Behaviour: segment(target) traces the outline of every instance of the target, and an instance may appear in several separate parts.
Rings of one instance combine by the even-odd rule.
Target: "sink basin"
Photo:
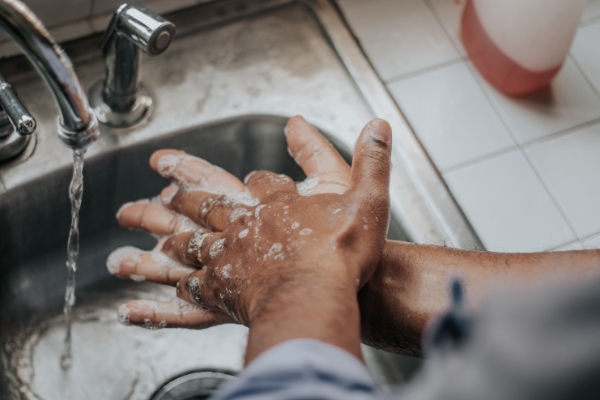
[[[393,216],[389,233],[390,238],[459,246],[478,243],[441,179],[329,0],[220,0],[167,16],[178,27],[178,36],[164,56],[144,59],[144,81],[157,99],[154,113],[145,125],[128,130],[102,129],[100,140],[89,149],[84,170],[85,179],[81,221],[81,251],[77,274],[77,298],[73,336],[73,367],[66,373],[58,367],[65,327],[61,311],[66,278],[65,257],[70,208],[67,195],[73,155],[56,138],[56,114],[42,81],[26,70],[21,59],[0,62],[1,69],[38,121],[38,133],[22,156],[0,168],[0,398],[59,400],[84,399],[164,399],[176,383],[207,390],[241,369],[247,333],[245,327],[228,325],[197,331],[163,329],[154,331],[119,325],[115,311],[120,303],[129,299],[170,299],[174,296],[172,288],[120,280],[110,276],[105,267],[106,256],[116,248],[127,244],[149,250],[156,242],[147,234],[119,229],[114,216],[120,206],[128,201],[155,196],[168,183],[147,166],[150,153],[164,147],[178,148],[204,158],[240,177],[255,169],[267,169],[302,180],[302,171],[288,155],[282,128],[289,117],[299,113],[324,133],[347,158],[362,126],[373,117],[383,117],[391,123],[395,135],[390,196]],[[419,360],[364,348],[365,358],[375,378],[383,385],[402,383],[417,369]],[[88,88],[102,76],[104,69],[96,36],[66,45],[80,79]],[[193,376],[204,380],[193,383]]]

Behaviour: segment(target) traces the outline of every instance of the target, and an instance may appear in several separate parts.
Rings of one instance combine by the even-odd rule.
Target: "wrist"
[[[311,279],[305,279],[299,282],[295,280],[281,285],[277,291],[268,294],[269,297],[256,303],[250,312],[248,324],[250,330],[246,361],[248,363],[262,352],[285,341],[296,339],[313,339],[339,347],[361,359],[360,342],[360,327],[358,305],[356,298],[356,285],[333,277],[315,277]]]

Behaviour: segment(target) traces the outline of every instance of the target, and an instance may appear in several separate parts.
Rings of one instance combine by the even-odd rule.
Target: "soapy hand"
[[[173,285],[179,282],[178,297],[185,301],[162,302],[132,301],[121,307],[120,316],[123,321],[139,325],[201,328],[225,322],[248,324],[261,313],[268,312],[271,304],[292,303],[304,287],[324,286],[334,291],[337,286],[352,285],[357,289],[369,279],[378,263],[384,246],[389,211],[388,188],[390,166],[391,132],[386,121],[374,120],[366,126],[357,143],[352,170],[327,141],[300,117],[295,117],[287,124],[286,133],[291,153],[310,178],[297,185],[288,177],[264,171],[251,173],[246,179],[246,185],[230,174],[202,160],[174,150],[157,151],[151,158],[151,167],[176,182],[161,193],[160,201],[130,203],[121,209],[117,217],[122,226],[144,230],[163,237],[154,251],[144,252],[131,248],[118,249],[108,260],[109,269],[117,276]]]

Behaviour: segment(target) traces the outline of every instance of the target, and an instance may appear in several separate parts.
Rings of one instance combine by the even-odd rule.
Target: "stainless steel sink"
[[[345,27],[334,6],[326,0],[301,2],[277,0],[239,1],[223,0],[169,16],[180,32],[174,44],[162,58],[144,60],[144,78],[158,100],[154,114],[145,126],[130,130],[103,129],[101,140],[90,148],[85,167],[85,187],[81,218],[81,253],[77,274],[77,302],[75,309],[73,368],[63,373],[58,364],[65,329],[61,311],[66,276],[65,251],[69,220],[68,188],[71,156],[55,137],[56,116],[42,82],[23,72],[18,59],[0,65],[38,121],[37,139],[19,159],[0,167],[0,382],[0,398],[47,399],[147,399],[168,380],[189,371],[210,370],[236,373],[241,368],[247,330],[231,324],[202,331],[167,330],[151,331],[119,325],[115,310],[119,303],[130,298],[172,299],[174,290],[146,283],[121,281],[109,275],[105,267],[106,256],[118,246],[131,245],[149,249],[155,242],[149,235],[119,229],[114,216],[121,203],[154,196],[168,183],[148,168],[149,154],[162,147],[180,148],[216,164],[241,177],[253,169],[269,169],[302,180],[302,172],[288,155],[282,129],[289,115],[300,114],[324,132],[349,160],[351,146],[364,124],[376,115],[392,122],[395,143],[391,193],[393,217],[390,229],[390,238],[462,245],[478,243],[427,157]],[[367,361],[377,379],[384,385],[403,382],[419,362],[365,348]],[[103,73],[102,61],[92,38],[67,46],[75,59],[76,69],[83,83],[90,87]]]

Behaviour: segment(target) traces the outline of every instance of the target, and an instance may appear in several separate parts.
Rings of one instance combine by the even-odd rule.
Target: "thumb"
[[[350,193],[356,198],[360,199],[362,204],[373,206],[375,209],[380,208],[377,204],[367,204],[373,202],[379,203],[383,200],[388,204],[391,161],[392,134],[390,125],[384,120],[380,119],[374,119],[367,124],[359,137],[354,151],[351,175]]]

